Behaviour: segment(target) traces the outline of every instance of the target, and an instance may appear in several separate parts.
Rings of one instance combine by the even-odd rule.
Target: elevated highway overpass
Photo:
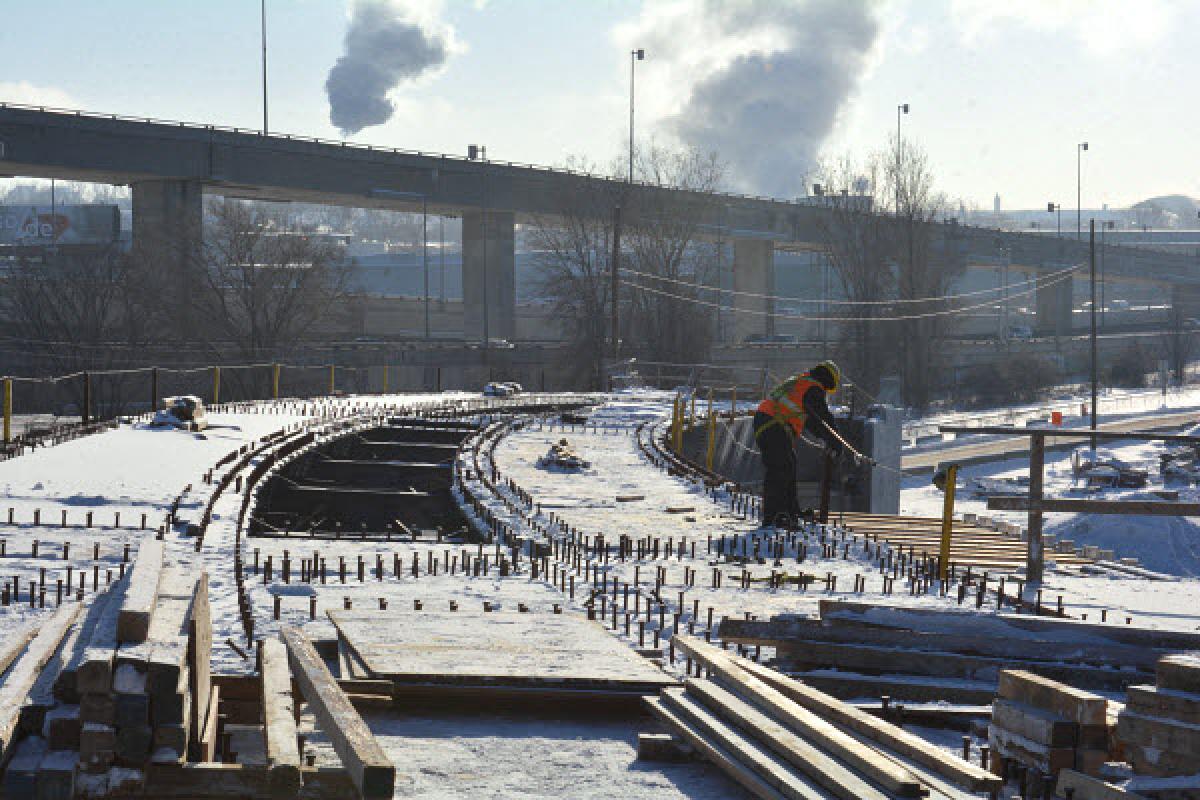
[[[131,186],[133,198],[133,232],[135,243],[160,245],[180,271],[187,268],[182,254],[199,241],[203,223],[202,198],[207,193],[265,200],[302,202],[455,215],[463,218],[464,332],[466,338],[512,337],[515,330],[514,225],[538,219],[585,212],[609,214],[618,203],[627,221],[689,213],[703,236],[733,240],[733,290],[762,295],[772,294],[771,266],[775,249],[821,249],[829,209],[814,201],[795,202],[733,194],[709,194],[519,163],[469,160],[459,157],[225,127],[0,103],[0,175],[87,181]],[[938,226],[937,251],[968,266],[1000,264],[1042,275],[1087,262],[1087,244],[1073,240],[945,224]],[[1154,278],[1191,293],[1200,280],[1194,259],[1174,254],[1111,246],[1106,249],[1106,274],[1112,278]],[[1038,290],[1038,329],[1060,334],[1070,330],[1071,279]],[[766,330],[770,299],[748,295],[733,295],[735,341]]]

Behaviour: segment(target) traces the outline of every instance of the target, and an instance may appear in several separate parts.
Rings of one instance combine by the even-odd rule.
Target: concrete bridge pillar
[[[745,292],[757,295],[772,295],[774,291],[774,242],[770,240],[750,239],[734,239],[733,258],[733,288],[735,292]],[[774,334],[774,319],[766,314],[774,311],[774,303],[770,298],[734,294],[732,336],[734,343],[740,343],[753,334]]]
[[[1040,336],[1066,337],[1072,335],[1073,325],[1073,306],[1074,276],[1059,276],[1048,281],[1040,276],[1035,284],[1036,319],[1035,323],[1036,333]]]
[[[514,214],[510,212],[470,211],[462,215],[462,274],[464,309],[464,335],[468,340],[482,341],[486,338],[512,340],[515,336],[516,324]]]
[[[132,184],[132,243],[136,256],[147,260],[157,269],[167,274],[174,289],[175,314],[182,331],[190,328],[193,321],[191,311],[199,281],[199,257],[203,240],[203,197],[201,183],[197,181],[171,179],[139,181]]]

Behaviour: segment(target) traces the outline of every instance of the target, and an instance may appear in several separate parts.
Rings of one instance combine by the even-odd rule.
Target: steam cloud
[[[386,95],[403,81],[413,79],[444,64],[451,48],[451,33],[447,30],[436,30],[430,22],[419,17],[414,7],[392,0],[356,0],[344,42],[344,53],[329,72],[325,86],[330,105],[330,121],[346,135],[356,133],[366,127],[385,123],[394,114],[395,106]]]
[[[726,162],[728,178],[745,190],[776,197],[791,197],[799,192],[805,175],[815,165],[820,147],[835,125],[840,110],[856,87],[880,28],[872,4],[863,0],[740,0],[703,0],[691,9],[691,19],[701,35],[714,38],[715,51],[724,55],[717,69],[695,81],[681,110],[664,120],[666,129],[703,152],[715,152]],[[682,35],[661,42],[671,56],[690,58],[678,48],[706,48]]]

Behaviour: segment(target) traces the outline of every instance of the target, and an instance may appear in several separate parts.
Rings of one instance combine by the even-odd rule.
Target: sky
[[[637,141],[713,150],[725,163],[727,188],[779,197],[802,195],[817,161],[849,155],[858,161],[891,146],[899,103],[909,103],[901,135],[925,149],[938,186],[948,196],[987,210],[998,192],[1004,208],[1075,207],[1077,143],[1090,143],[1082,161],[1082,205],[1122,207],[1159,193],[1200,195],[1193,140],[1200,123],[1195,85],[1200,71],[1200,3],[1165,0],[884,0],[443,0],[266,0],[271,130],[428,151],[465,154],[468,144],[485,144],[492,160],[558,165],[572,159],[608,169],[628,148],[630,49],[643,46],[647,56],[635,66]],[[104,0],[40,0],[36,3],[6,3],[0,35],[0,100],[255,128],[263,125],[259,0]],[[344,56],[339,79],[339,125],[333,124],[326,79]],[[346,134],[373,114],[388,118]]]

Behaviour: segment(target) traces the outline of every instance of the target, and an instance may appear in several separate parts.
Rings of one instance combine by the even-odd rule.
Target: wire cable
[[[718,291],[722,293],[754,298],[817,305],[857,306],[909,304],[922,304],[969,297],[973,297],[995,293],[1003,293],[1032,284],[1037,284],[1056,279],[1063,275],[1082,270],[1084,265],[1076,265],[1027,280],[1011,284],[963,293],[919,298],[901,298],[890,300],[853,300],[813,299],[743,291],[699,284],[694,281],[668,277],[622,267],[619,272],[660,281],[693,287],[699,290]],[[1006,295],[997,300],[1002,300],[1010,295]]]

